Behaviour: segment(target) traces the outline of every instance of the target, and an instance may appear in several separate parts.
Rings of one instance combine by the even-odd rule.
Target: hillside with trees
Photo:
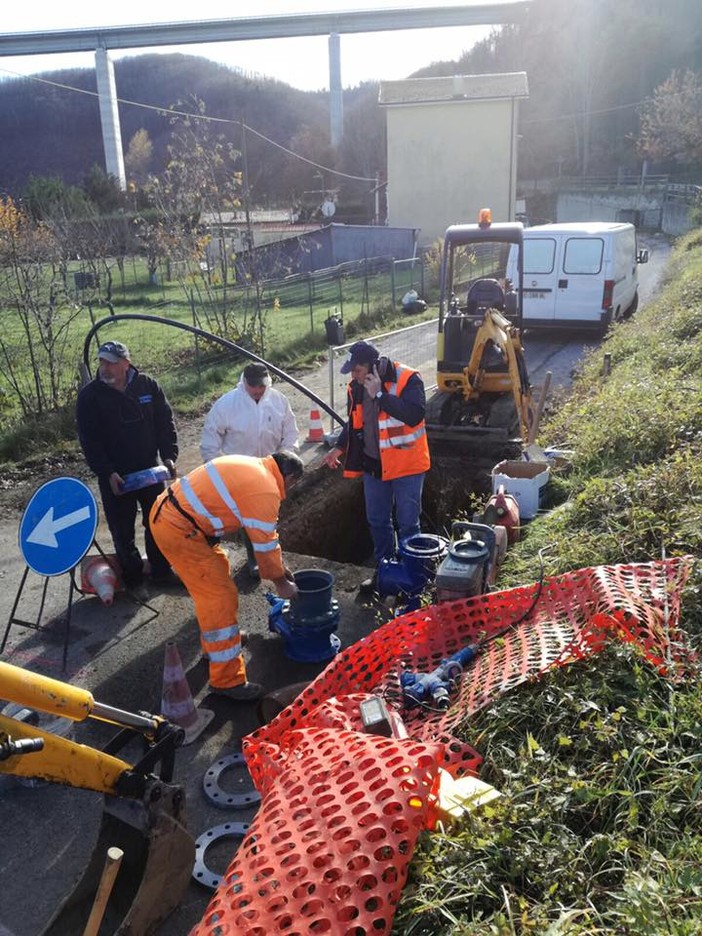
[[[497,28],[458,60],[435,63],[411,76],[527,71],[530,97],[520,108],[520,175],[525,178],[639,172],[644,157],[653,169],[696,180],[701,167],[699,114],[702,110],[702,6],[695,0],[533,0],[522,24]],[[115,61],[123,144],[127,154],[138,133],[149,138],[149,160],[136,159],[135,183],[148,172],[159,174],[168,162],[167,147],[171,132],[169,109],[192,111],[195,100],[203,102],[205,114],[218,120],[217,133],[240,152],[242,148],[242,123],[251,128],[246,141],[253,203],[288,207],[307,190],[334,186],[343,192],[366,191],[369,187],[345,177],[385,177],[384,115],[377,103],[377,82],[345,90],[345,139],[337,154],[329,144],[327,94],[301,91],[269,78],[245,76],[235,70],[194,56],[149,54]],[[78,69],[0,82],[0,112],[4,118],[0,142],[0,181],[5,191],[17,198],[31,176],[54,176],[71,185],[83,185],[93,166],[104,165],[94,71]],[[688,127],[686,140],[669,140],[671,127]],[[319,165],[331,171],[320,176]]]
[[[649,171],[673,173],[680,181],[698,181],[702,162],[702,78],[702,5],[696,0],[534,0],[520,25],[500,27],[456,61],[438,62],[407,77],[527,71],[530,98],[520,108],[519,172],[523,179],[639,173],[645,159]],[[273,79],[249,76],[197,56],[146,54],[114,62],[128,177],[137,189],[151,175],[161,175],[168,163],[174,111],[204,114],[216,120],[216,136],[233,151],[247,152],[250,203],[259,207],[292,207],[311,191],[336,189],[340,199],[369,203],[370,179],[385,177],[385,115],[377,103],[378,85],[373,81],[345,91],[345,138],[337,153],[330,147],[327,94],[298,91]],[[0,183],[4,191],[17,199],[32,177],[50,177],[87,189],[95,166],[104,166],[94,71],[78,69],[1,82]]]
[[[696,180],[702,165],[699,153],[688,152],[682,161],[667,147],[649,150],[640,139],[640,120],[650,107],[653,95],[674,73],[697,72],[697,96],[693,106],[681,108],[673,87],[670,102],[681,122],[702,109],[698,74],[702,72],[702,5],[696,0],[582,0],[533,0],[523,24],[498,29],[455,62],[438,64],[416,72],[415,76],[492,73],[526,71],[529,84],[529,99],[520,106],[519,172],[522,179],[566,175],[613,175],[620,171],[640,172],[642,158],[650,158],[657,171],[685,174]]]
[[[162,172],[169,160],[167,148],[173,130],[170,111],[197,112],[196,101],[204,102],[208,116],[217,119],[219,134],[240,150],[242,121],[287,148],[304,132],[312,140],[324,140],[328,123],[328,107],[324,94],[300,92],[270,78],[248,78],[224,66],[194,56],[151,54],[115,61],[115,75],[120,103],[120,119],[125,155],[136,134],[145,132],[151,145],[150,160],[139,168],[136,176]],[[57,176],[69,185],[81,185],[94,164],[104,167],[95,73],[91,70],[79,69],[42,74],[42,80],[22,79],[0,83],[0,110],[3,114],[3,133],[0,139],[0,161],[3,187],[15,196],[24,188],[30,176]],[[252,186],[264,196],[274,198],[281,195],[287,158],[281,150],[252,135],[248,143]]]

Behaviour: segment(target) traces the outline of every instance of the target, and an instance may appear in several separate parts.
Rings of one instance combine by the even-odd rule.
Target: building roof
[[[473,100],[478,101],[529,97],[526,71],[517,73],[469,75],[384,81],[380,81],[379,105],[391,106]]]
[[[288,209],[271,210],[251,209],[248,216],[248,221],[255,224],[274,223],[292,223],[292,212]],[[244,208],[232,211],[215,213],[202,213],[202,222],[210,225],[225,224],[243,225],[247,223],[247,214]]]

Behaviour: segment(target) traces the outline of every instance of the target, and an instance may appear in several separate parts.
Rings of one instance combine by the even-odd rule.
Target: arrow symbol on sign
[[[52,505],[26,539],[28,543],[55,548],[59,546],[56,537],[57,533],[90,518],[90,509],[86,506],[72,512],[54,521],[54,509]]]

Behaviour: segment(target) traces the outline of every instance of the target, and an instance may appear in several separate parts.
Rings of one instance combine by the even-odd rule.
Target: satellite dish
[[[321,212],[325,218],[331,218],[335,214],[336,208],[335,203],[330,200],[325,200],[321,207]]]

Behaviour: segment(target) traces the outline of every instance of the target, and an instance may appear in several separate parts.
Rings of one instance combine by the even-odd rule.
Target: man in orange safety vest
[[[341,373],[351,375],[347,403],[348,421],[343,428],[335,447],[324,457],[323,464],[336,469],[343,457],[343,477],[362,477],[367,520],[369,524],[377,563],[395,557],[396,543],[393,514],[397,522],[399,542],[420,531],[420,517],[424,476],[431,466],[425,426],[425,391],[421,375],[415,369],[381,356],[372,343],[360,339],[350,347],[347,359],[341,367]],[[377,573],[360,587],[366,592],[376,590]]]
[[[219,543],[220,537],[244,529],[250,538],[262,577],[272,581],[280,597],[293,600],[298,595],[292,572],[284,564],[277,536],[277,524],[280,505],[290,487],[303,475],[303,461],[292,452],[283,451],[263,458],[234,455],[216,457],[174,482],[154,503],[150,519],[154,539],[182,580],[194,602],[203,652],[209,661],[210,692],[236,700],[253,700],[261,696],[262,686],[247,680],[238,621],[238,591],[231,577],[228,554]]]

